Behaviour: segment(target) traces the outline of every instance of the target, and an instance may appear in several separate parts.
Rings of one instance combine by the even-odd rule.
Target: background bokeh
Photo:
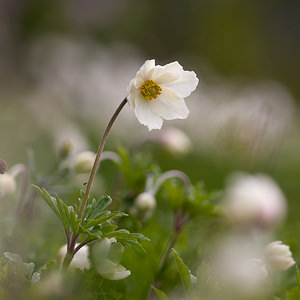
[[[278,237],[290,242],[296,259],[300,260],[300,240],[295,239],[300,229],[300,129],[299,109],[300,89],[299,79],[300,59],[300,2],[296,0],[243,0],[161,0],[146,1],[140,0],[55,0],[49,1],[27,0],[1,0],[0,8],[0,157],[7,161],[9,167],[17,163],[28,163],[28,155],[34,153],[37,167],[41,173],[50,168],[57,153],[55,146],[62,135],[71,136],[86,150],[95,151],[105,125],[116,107],[125,96],[128,83],[146,59],[153,58],[161,65],[178,59],[186,70],[195,70],[200,80],[199,89],[186,101],[191,111],[188,120],[164,122],[164,128],[172,126],[181,128],[193,142],[188,154],[178,156],[160,151],[151,152],[163,170],[178,169],[187,173],[193,181],[202,180],[210,190],[219,190],[223,188],[230,173],[237,170],[267,173],[275,178],[287,197],[289,204],[289,214],[286,223],[278,231]],[[155,142],[158,132],[150,132],[138,123],[130,108],[126,107],[112,130],[107,149],[115,150],[118,145],[134,150],[147,140]]]

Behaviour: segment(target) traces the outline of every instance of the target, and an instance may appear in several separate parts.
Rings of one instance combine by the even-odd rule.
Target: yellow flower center
[[[141,94],[148,100],[156,99],[162,92],[162,88],[154,81],[152,80],[148,80],[142,85],[141,90]]]

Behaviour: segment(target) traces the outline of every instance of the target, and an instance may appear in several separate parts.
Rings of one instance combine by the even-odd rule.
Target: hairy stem
[[[80,209],[78,216],[79,220],[82,216],[91,189],[95,175],[99,166],[100,159],[104,148],[105,143],[111,128],[118,115],[127,102],[127,98],[125,98],[121,103],[113,115],[108,124],[105,130],[99,145],[94,163],[89,178],[86,188],[84,196]]]

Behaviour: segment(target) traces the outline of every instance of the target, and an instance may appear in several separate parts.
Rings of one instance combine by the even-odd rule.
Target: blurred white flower
[[[136,207],[140,210],[152,210],[154,209],[156,205],[156,201],[154,197],[151,193],[147,192],[143,192],[136,197],[135,202]]]
[[[274,241],[266,246],[264,251],[265,261],[268,268],[275,270],[282,271],[286,270],[292,266],[296,263],[292,256],[289,246],[284,244],[280,241]]]
[[[86,139],[76,125],[71,123],[69,120],[64,122],[58,122],[60,123],[55,125],[58,127],[54,129],[53,135],[55,147],[57,152],[64,158],[68,157],[69,155],[81,152],[90,147]]]
[[[120,280],[126,278],[132,273],[123,266],[119,264],[124,251],[124,247],[119,243],[117,242],[115,238],[107,239],[109,238],[103,238],[100,242],[95,245],[93,249],[93,256],[97,272],[103,277],[112,280]]]
[[[231,179],[225,191],[224,205],[229,217],[233,222],[242,225],[255,225],[268,227],[276,225],[282,221],[286,214],[286,201],[282,192],[278,186],[271,178],[266,175],[261,174],[255,175],[250,175],[243,173],[237,173]]]
[[[72,165],[76,173],[89,173],[91,170],[93,166],[95,160],[96,154],[90,151],[83,151],[83,152],[76,154],[72,159]]]
[[[222,286],[227,288],[232,291],[244,294],[251,294],[263,291],[266,286],[266,282],[268,273],[263,260],[259,259],[263,251],[263,246],[264,242],[261,236],[242,234],[237,234],[227,237],[219,242],[212,254],[212,265],[215,269],[217,278]]]
[[[178,119],[183,119],[187,118],[189,111],[183,99],[184,98],[189,96],[196,88],[198,84],[198,79],[193,71],[184,71],[181,65],[176,61],[163,66],[159,65],[155,66],[155,59],[147,60],[137,73],[135,78],[131,80],[128,90],[128,95],[127,97],[130,107],[135,110],[135,113],[139,122],[148,127],[149,130],[162,128],[163,119],[169,120]]]
[[[173,127],[169,127],[161,131],[158,137],[158,142],[160,143],[162,147],[171,152],[176,154],[180,154],[185,153],[190,149],[191,145],[191,141],[187,134],[183,131],[177,128]]]
[[[77,268],[81,270],[88,269],[90,268],[89,253],[89,247],[85,245],[85,246],[82,247],[77,251],[72,260],[69,267],[74,269]],[[62,263],[65,256],[67,252],[67,245],[63,245],[59,250],[57,256],[58,261]],[[76,247],[80,244],[76,244],[75,247]]]
[[[13,176],[8,173],[3,173],[5,174],[0,174],[0,199],[11,195],[16,191],[16,182]]]

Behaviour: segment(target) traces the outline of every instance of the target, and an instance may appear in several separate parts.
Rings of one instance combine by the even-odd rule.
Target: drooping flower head
[[[162,128],[163,119],[168,120],[179,119],[183,119],[187,118],[189,111],[184,101],[184,98],[189,96],[196,88],[198,84],[198,79],[193,71],[184,71],[181,65],[176,61],[163,66],[155,65],[155,59],[147,60],[137,73],[135,78],[131,80],[128,90],[128,94],[127,98],[130,106],[134,110],[138,120],[143,125],[147,126],[149,130]]]
[[[292,256],[289,246],[284,244],[280,241],[274,241],[266,246],[264,251],[266,263],[268,267],[269,268],[275,270],[282,271],[286,270],[292,266],[296,263]]]

